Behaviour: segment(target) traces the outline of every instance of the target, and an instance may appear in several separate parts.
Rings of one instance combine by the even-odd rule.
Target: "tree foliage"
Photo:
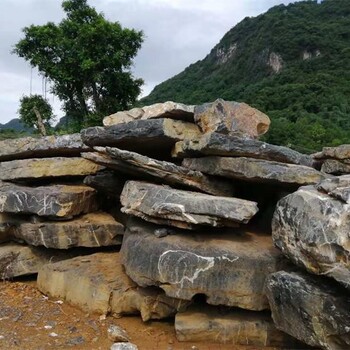
[[[52,108],[48,102],[40,95],[34,95],[30,96],[23,96],[20,101],[20,107],[18,112],[20,119],[25,125],[29,127],[33,127],[37,130],[40,131],[41,128],[40,121],[38,121],[38,113],[39,113],[41,121],[43,125],[50,126],[50,122],[54,119]]]
[[[244,101],[267,113],[272,120],[271,129],[264,139],[270,142],[289,146],[305,152],[313,152],[327,145],[332,146],[350,142],[350,0],[326,0],[318,4],[316,0],[309,0],[287,5],[280,5],[272,8],[266,13],[254,18],[246,18],[227,33],[206,58],[191,65],[178,75],[155,87],[151,94],[140,102],[144,104],[174,100],[190,104],[196,104],[210,101],[220,97],[230,100]],[[283,60],[283,68],[279,73],[275,73],[268,63],[272,53],[276,53]]]
[[[23,29],[24,38],[16,44],[14,52],[28,61],[49,79],[52,85],[52,92],[64,102],[64,112],[80,124],[87,123],[92,120],[98,123],[104,115],[110,114],[122,109],[127,109],[136,99],[140,92],[140,88],[143,83],[142,79],[134,79],[130,70],[133,60],[143,41],[143,33],[132,29],[124,28],[117,22],[111,22],[105,19],[104,15],[88,5],[86,0],[67,0],[61,3],[66,16],[60,23],[56,24],[50,22],[40,26],[32,25]]]

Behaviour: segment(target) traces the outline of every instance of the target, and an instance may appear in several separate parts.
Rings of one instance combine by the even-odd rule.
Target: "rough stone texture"
[[[207,298],[207,304],[234,306],[252,310],[261,310],[269,308],[264,289],[265,278],[268,274],[283,269],[287,263],[280,252],[273,245],[271,236],[249,232],[229,229],[216,232],[212,230],[192,233],[181,231],[158,239],[153,232],[160,227],[133,219],[129,221],[124,237],[121,251],[126,272],[137,284],[144,287],[154,285],[161,287],[169,296],[186,300],[191,300],[195,295],[204,294]]]
[[[53,297],[63,299],[72,304],[88,312],[96,312],[102,314],[107,314],[111,312],[113,315],[119,317],[125,314],[134,314],[141,313],[142,320],[158,319],[165,318],[173,315],[183,307],[187,306],[187,302],[167,297],[164,294],[161,290],[149,288],[140,288],[125,274],[124,269],[120,262],[120,255],[116,252],[111,253],[98,253],[80,258],[71,259],[66,261],[54,264],[47,264],[40,269],[38,276],[38,287],[40,291]]]
[[[186,168],[175,165],[174,163],[156,160],[136,153],[122,150],[115,148],[106,147],[106,149],[97,146],[96,149],[99,153],[83,153],[82,156],[101,165],[137,178],[146,179],[160,183],[165,184],[183,187],[187,187],[211,194],[221,196],[232,196],[234,192],[234,186],[230,181],[220,180],[205,175],[198,171],[193,171]]]
[[[121,204],[123,205],[122,212],[140,217],[151,222],[162,223],[181,228],[194,228],[198,225],[223,226],[237,226],[237,223],[247,223],[258,212],[257,203],[236,198],[220,197],[194,192],[176,190],[169,187],[142,182],[132,181],[127,181],[120,198]]]
[[[337,175],[348,174],[350,173],[350,164],[347,164],[337,160],[331,159],[326,159],[323,163],[321,169],[321,171],[325,172],[325,173]]]
[[[32,179],[57,177],[72,176],[85,176],[90,174],[94,174],[98,171],[104,169],[99,165],[84,158],[76,157],[67,158],[59,157],[53,158],[39,158],[18,160],[14,160],[0,163],[0,180],[9,180]]]
[[[350,187],[350,175],[342,175],[344,176],[333,177],[324,180],[315,186],[321,192],[323,192],[331,195],[331,193],[335,190],[339,188]]]
[[[177,142],[173,150],[172,155],[179,158],[193,157],[197,157],[206,155],[210,156],[235,157],[246,157],[276,161],[286,163],[309,166],[313,166],[315,162],[311,156],[302,154],[286,147],[273,145],[260,141],[248,138],[224,135],[217,133],[210,133],[202,136],[198,139],[181,141]]]
[[[256,159],[241,157],[234,158],[224,157],[205,157],[203,158],[197,158],[193,159],[189,158],[184,159],[182,165],[193,170],[198,170],[208,174],[221,176],[229,178],[259,183],[263,183],[289,185],[299,185],[316,184],[328,176],[310,167]]]
[[[194,106],[188,106],[183,104],[170,101],[155,104],[141,108],[135,108],[128,111],[122,111],[111,115],[104,118],[103,121],[104,126],[108,126],[133,121],[139,119],[166,118],[183,120],[193,122],[194,120]]]
[[[277,328],[310,345],[330,350],[342,350],[350,348],[350,315],[349,311],[350,299],[346,295],[343,290],[337,290],[333,282],[333,286],[328,281],[310,275],[298,273],[290,273],[282,271],[273,274],[267,278],[266,291],[271,307],[273,320]]]
[[[124,329],[118,326],[114,325],[110,325],[107,330],[108,336],[109,339],[114,342],[127,342],[131,339],[130,338],[127,333]]]
[[[168,158],[172,148],[177,141],[188,139],[198,138],[201,133],[198,127],[194,124],[181,121],[177,121],[170,119],[152,119],[148,120],[136,120],[128,123],[124,123],[107,127],[92,127],[81,131],[83,142],[90,146],[110,146],[137,152],[143,154],[152,155],[157,159],[165,154]]]
[[[314,158],[319,159],[323,159],[332,158],[340,160],[343,160],[350,159],[350,144],[345,144],[337,147],[324,147],[322,151],[318,153],[314,154]]]
[[[27,275],[36,274],[40,268],[44,265],[71,258],[80,255],[86,254],[88,252],[81,250],[73,250],[65,251],[42,248],[36,247],[32,247],[15,243],[6,243],[1,245],[0,246],[0,279],[7,279]]]
[[[96,210],[95,191],[94,189],[84,185],[62,185],[42,186],[34,188],[1,182],[0,185],[0,212],[27,214],[36,214],[40,216],[50,216],[63,218],[90,212]]]
[[[312,186],[307,186],[299,189],[298,191],[284,198],[278,202],[272,223],[273,240],[276,246],[281,249],[284,254],[296,264],[305,268],[311,273],[326,275],[335,279],[339,282],[348,287],[350,284],[350,264],[349,260],[350,246],[350,240],[349,236],[350,226],[350,216],[349,205],[340,200],[338,200],[318,191]]]
[[[21,224],[23,222],[23,218],[19,217],[15,215],[3,213],[0,213],[0,243],[8,242],[12,239],[17,226]]]
[[[138,348],[135,344],[128,342],[126,343],[115,343],[111,346],[110,350],[138,350]]]
[[[23,223],[15,230],[14,234],[16,238],[22,240],[31,245],[36,246],[45,246],[46,248],[65,249],[76,247],[98,247],[105,246],[120,245],[122,241],[122,237],[124,233],[124,226],[115,220],[110,214],[102,213],[90,213],[69,221],[59,222],[55,221],[51,222],[40,221],[35,223]]]
[[[34,138],[30,137],[15,139],[7,139],[0,142],[0,161],[4,161],[28,158],[53,157],[58,156],[78,156],[80,152],[90,150],[87,146],[82,143],[80,134],[70,134],[72,135],[52,136]]]
[[[225,101],[221,99],[217,99],[216,101],[197,106],[194,108],[194,119],[204,133],[212,132],[216,132],[224,134],[242,134],[254,138],[256,138],[268,131],[270,124],[270,120],[268,116],[244,103]]]
[[[282,332],[276,329],[270,315],[264,312],[257,312],[235,309],[226,309],[214,307],[206,305],[199,305],[201,306],[191,307],[184,312],[177,313],[175,319],[175,324],[176,336],[179,341],[190,342],[212,342],[225,344],[240,345],[249,345],[261,347],[269,346],[282,348],[305,349],[305,345],[300,344],[297,340]]]

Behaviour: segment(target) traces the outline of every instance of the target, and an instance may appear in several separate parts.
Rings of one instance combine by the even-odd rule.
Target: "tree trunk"
[[[42,136],[46,136],[47,135],[45,127],[40,113],[36,107],[35,105],[33,108],[33,110],[37,118],[37,122],[38,128],[39,131]]]

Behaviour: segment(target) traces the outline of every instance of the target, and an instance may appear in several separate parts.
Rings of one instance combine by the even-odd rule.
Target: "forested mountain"
[[[197,104],[214,100],[219,97],[229,100],[244,101],[267,113],[272,120],[272,126],[265,140],[272,143],[286,145],[305,152],[313,152],[326,145],[337,145],[343,143],[350,143],[350,0],[330,0],[318,1],[310,0],[287,5],[280,5],[272,8],[266,13],[253,18],[246,18],[229,31],[204,59],[191,65],[179,74],[155,87],[150,95],[141,100],[142,105],[170,100],[191,104]]]

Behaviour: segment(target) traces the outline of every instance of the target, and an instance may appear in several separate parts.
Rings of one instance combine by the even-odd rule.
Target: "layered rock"
[[[243,157],[238,157],[234,158],[228,157],[206,157],[202,158],[188,158],[184,159],[182,165],[192,170],[198,170],[211,175],[217,175],[229,178],[260,183],[290,185],[298,185],[315,184],[324,179],[326,175],[312,168],[306,166],[282,163]]]
[[[104,118],[103,121],[104,126],[117,125],[115,124],[125,123],[136,120],[141,119],[166,118],[182,120],[193,122],[194,118],[194,106],[188,106],[181,103],[171,102],[173,101],[167,101],[167,102],[155,104],[141,108],[134,108],[130,110],[126,111],[121,111],[111,115]]]
[[[270,120],[268,116],[244,103],[235,102],[219,99],[211,103],[207,103],[195,107],[194,112],[194,119],[204,133],[216,132],[226,134],[239,134],[248,135],[249,137],[256,138],[268,131],[270,124]]]
[[[177,313],[175,319],[175,324],[176,336],[179,341],[192,342],[220,343],[225,344],[265,347],[280,347],[284,349],[290,348],[295,349],[305,349],[305,345],[300,344],[297,340],[282,332],[276,329],[270,315],[267,313],[250,311],[235,309],[220,309],[206,305],[199,305],[190,308],[184,312]]]
[[[41,216],[50,216],[64,218],[68,218],[83,213],[87,213],[96,210],[97,206],[95,199],[95,190],[85,185],[62,185],[40,186],[35,188],[5,183],[0,183],[0,212],[10,213],[31,214],[35,214]]]
[[[286,163],[309,166],[313,166],[315,162],[311,156],[305,155],[286,147],[273,145],[253,139],[235,136],[224,135],[217,133],[211,133],[202,136],[198,139],[181,141],[177,142],[172,152],[172,156],[179,158],[206,156],[237,157],[247,157],[281,162]]]
[[[334,278],[348,288],[350,281],[350,272],[349,253],[350,241],[349,237],[350,219],[349,204],[340,199],[336,199],[334,193],[340,193],[345,189],[348,199],[350,187],[331,188],[331,181],[327,181],[324,185],[320,184],[319,189],[326,188],[331,189],[332,196],[321,192],[312,186],[303,187],[278,202],[272,223],[273,239],[277,247],[281,249],[284,254],[296,264],[315,274],[323,274]]]
[[[101,165],[114,170],[119,173],[121,172],[133,177],[151,180],[160,183],[183,187],[187,187],[215,195],[222,196],[231,196],[234,192],[234,187],[232,183],[228,181],[213,178],[205,175],[198,171],[192,171],[187,168],[178,166],[170,162],[156,160],[136,153],[108,147],[104,148],[96,147],[96,150],[100,153],[83,153],[82,156]]]
[[[171,149],[177,141],[187,139],[198,138],[201,133],[199,129],[195,124],[169,119],[151,119],[147,120],[138,120],[106,127],[92,127],[81,131],[83,142],[89,146],[110,146],[137,152],[143,154],[152,155],[156,158],[164,157],[169,157]]]
[[[200,193],[178,190],[173,189],[169,187],[142,182],[132,181],[128,181],[125,186],[121,195],[120,199],[122,206],[122,212],[142,218],[147,221],[164,224],[181,228],[186,228],[190,229],[194,228],[198,225],[208,225],[216,227],[225,226],[237,226],[237,223],[247,223],[258,212],[257,203],[236,198],[222,197],[218,197]]]
[[[324,147],[322,151],[313,155],[314,158],[320,162],[321,162],[322,166],[321,170],[326,173],[337,175],[347,174],[350,173],[350,144],[345,144],[347,145],[343,145],[336,147]]]
[[[291,273],[282,271],[273,274],[267,278],[266,291],[272,311],[272,317],[277,328],[310,345],[313,346],[331,350],[341,350],[350,348],[350,314],[349,310],[350,300],[345,292],[325,280],[301,273]]]
[[[321,171],[325,172],[325,173],[337,175],[348,174],[350,173],[350,163],[345,163],[337,160],[331,159],[326,159],[323,163],[321,169]]]
[[[77,157],[65,158],[67,157],[56,157],[52,158],[39,158],[18,160],[14,160],[0,163],[0,180],[10,180],[33,179],[42,179],[55,177],[80,176],[85,176],[90,174],[94,174],[103,169],[100,165],[83,158]]]
[[[171,234],[161,238],[156,237],[157,226],[133,220],[128,223],[128,227],[125,234],[121,251],[126,272],[137,284],[144,287],[156,285],[163,289],[168,296],[189,300],[198,294],[207,296],[207,304],[235,306],[252,310],[261,310],[269,308],[264,289],[265,278],[268,274],[279,270],[285,266],[286,262],[278,250],[274,248],[270,236],[243,231],[221,230],[216,232],[212,230],[192,233],[181,231],[176,231]]]
[[[69,221],[59,222],[55,221],[51,222],[46,222],[39,219],[34,223],[24,222],[15,230],[14,235],[16,238],[24,241],[33,246],[45,246],[46,248],[65,249],[76,247],[96,247],[117,245],[121,244],[124,231],[124,226],[115,220],[111,215],[102,212],[87,214]]]
[[[52,157],[61,156],[79,156],[80,152],[90,149],[82,142],[80,134],[70,134],[72,135],[51,136],[36,138],[29,137],[16,139],[7,139],[0,142],[0,161],[16,160],[20,159],[29,158]]]
[[[327,159],[331,158],[339,160],[345,160],[350,159],[350,144],[344,144],[346,145],[341,145],[337,147],[324,147],[321,152],[318,153],[314,155],[314,158],[319,159]]]
[[[135,314],[140,313],[143,320],[166,318],[173,315],[189,303],[175,299],[166,297],[162,291],[154,288],[140,288],[126,275],[120,262],[119,253],[114,252],[112,253],[99,253],[81,258],[77,258],[54,264],[48,264],[42,267],[39,272],[37,281],[39,290],[53,297],[63,299],[70,303],[79,307],[88,312],[96,312],[101,314],[105,314],[111,313],[115,316],[119,317],[125,314]]]

